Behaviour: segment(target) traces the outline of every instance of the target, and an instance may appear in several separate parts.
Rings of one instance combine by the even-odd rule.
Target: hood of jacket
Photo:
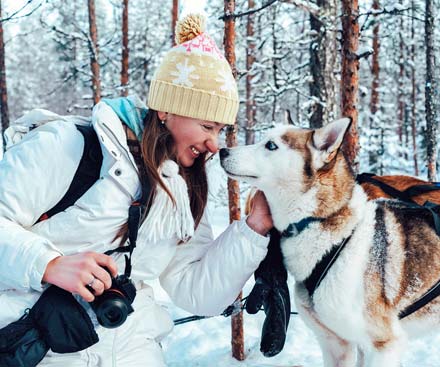
[[[103,102],[110,106],[120,119],[134,132],[137,137],[139,141],[141,141],[143,129],[144,129],[144,120],[148,112],[148,108],[137,95],[131,95],[131,96],[112,99],[102,99]]]

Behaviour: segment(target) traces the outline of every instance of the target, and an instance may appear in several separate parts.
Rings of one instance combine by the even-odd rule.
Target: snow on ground
[[[260,312],[256,315],[249,315],[244,312],[244,328],[246,359],[240,363],[231,357],[230,334],[230,319],[222,316],[197,321],[176,326],[171,334],[163,340],[163,346],[169,367],[292,367],[296,366],[309,367],[323,367],[320,350],[311,330],[307,328],[298,316],[292,314],[289,326],[285,348],[279,355],[268,359],[260,353],[259,348],[261,329],[264,318],[264,312]],[[412,341],[406,349],[403,362],[403,367],[440,367],[440,333],[434,329],[432,335]],[[227,226],[228,212],[225,206],[211,207],[212,219],[215,234],[219,234]],[[174,320],[175,319],[190,315],[173,305],[158,283],[154,284],[156,298],[169,310]],[[253,286],[252,278],[246,285],[243,294],[247,295]],[[224,178],[217,171],[215,183],[224,182]],[[214,192],[222,188],[216,187]]]

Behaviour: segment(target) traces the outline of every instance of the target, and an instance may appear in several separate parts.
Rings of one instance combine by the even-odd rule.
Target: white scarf
[[[194,235],[194,221],[191,211],[187,185],[182,176],[178,174],[179,168],[175,161],[167,160],[160,167],[159,172],[165,185],[172,194],[175,200],[175,205],[167,193],[157,184],[155,198],[154,199],[148,215],[140,229],[141,234],[146,240],[156,242],[160,240],[175,238],[179,240],[186,241]]]

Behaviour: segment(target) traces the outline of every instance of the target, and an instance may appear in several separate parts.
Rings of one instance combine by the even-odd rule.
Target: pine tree
[[[230,65],[235,78],[236,76],[235,35],[235,21],[233,17],[235,10],[235,0],[224,0],[225,27],[224,32],[224,42],[225,56]],[[232,356],[241,361],[245,359],[244,348],[243,314],[242,312],[241,312],[231,317],[231,330]],[[238,181],[228,178],[228,189],[230,222],[240,219],[241,215],[240,204],[240,191]],[[232,147],[237,145],[237,133],[233,126],[230,126],[227,131],[226,138],[227,147]],[[241,299],[242,296],[241,291],[237,298]]]
[[[432,0],[426,0],[425,5],[425,36],[426,58],[426,70],[425,99],[426,121],[427,128],[426,132],[428,181],[436,181],[437,147],[437,114],[436,95],[435,97],[436,87],[435,64],[434,35],[434,6]]]
[[[377,145],[380,144],[379,135],[381,126],[377,113],[379,109],[379,97],[380,75],[379,55],[380,51],[380,43],[379,36],[380,24],[375,16],[375,21],[373,31],[373,43],[372,66],[371,65],[372,80],[370,106],[370,124],[369,143],[367,147],[369,155],[369,161],[370,171],[374,172],[378,172],[378,163],[379,159]],[[379,0],[374,0],[372,8],[376,10],[380,9]]]
[[[317,4],[320,8],[319,14],[310,13],[310,26],[314,36],[309,48],[310,52],[310,71],[312,78],[310,85],[310,94],[314,101],[310,106],[311,110],[310,115],[310,128],[318,128],[336,117],[337,113],[337,105],[336,101],[337,91],[336,73],[337,49],[337,9],[336,0],[318,0]]]
[[[173,0],[172,4],[172,8],[171,15],[172,13],[171,20],[171,42],[172,46],[175,46],[176,45],[175,36],[175,30],[176,24],[178,20],[179,1],[177,0]]]
[[[355,162],[359,148],[359,138],[357,129],[358,115],[357,105],[358,85],[359,75],[358,77],[359,59],[357,54],[359,42],[359,28],[358,15],[359,11],[358,0],[342,0],[342,31],[343,35],[342,44],[342,48],[341,105],[342,115],[351,119],[351,126],[345,138],[342,148],[348,160],[355,167]]]
[[[100,66],[98,60],[99,56],[98,37],[97,27],[96,23],[95,2],[94,0],[88,0],[89,26],[89,31],[90,37],[89,44],[90,58],[90,62],[92,74],[92,83],[93,101],[95,105],[100,101],[101,97],[101,87]]]
[[[247,17],[246,36],[246,89],[246,135],[245,140],[247,145],[255,143],[255,134],[254,130],[256,110],[255,101],[253,94],[253,66],[255,59],[255,53],[254,22],[255,16],[252,14]],[[252,10],[255,6],[255,0],[248,0],[248,8]]]
[[[128,14],[129,0],[123,0],[122,25],[122,45],[121,80],[121,96],[128,96],[129,74],[129,44],[128,33],[129,23]]]
[[[5,53],[5,49],[3,31],[3,22],[1,22],[2,16],[2,4],[1,0],[0,1],[0,100],[1,104],[0,108],[1,116],[1,132],[3,132],[8,128],[9,124],[8,96],[7,89],[6,74]],[[4,134],[2,134],[3,138],[2,142],[3,150],[5,147]]]

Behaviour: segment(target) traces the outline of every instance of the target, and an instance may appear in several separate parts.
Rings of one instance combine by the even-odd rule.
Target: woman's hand
[[[87,302],[92,302],[96,295],[101,295],[105,289],[110,288],[112,282],[110,274],[104,268],[108,269],[113,277],[117,277],[117,266],[113,258],[107,255],[94,252],[86,252],[67,256],[60,256],[50,261],[47,266],[42,281],[52,284],[72,293],[78,294]],[[93,289],[92,293],[89,287]]]
[[[258,190],[252,198],[252,202],[251,209],[246,221],[250,228],[251,228],[256,232],[262,235],[266,235],[273,227],[273,223],[269,207],[267,201],[263,192]]]

